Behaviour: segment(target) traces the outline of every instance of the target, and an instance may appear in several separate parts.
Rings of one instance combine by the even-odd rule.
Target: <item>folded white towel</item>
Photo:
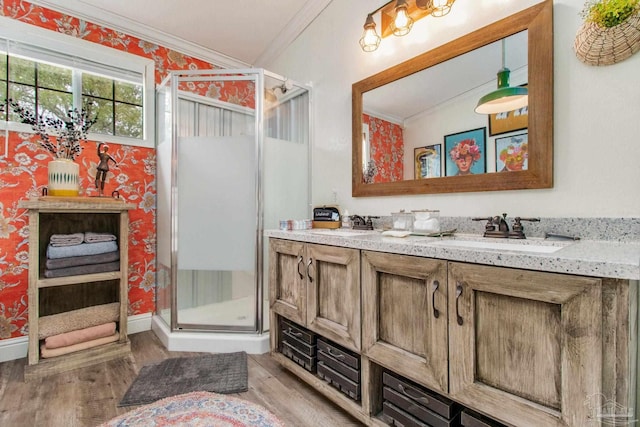
[[[101,233],[88,232],[84,233],[84,241],[87,243],[93,243],[102,242],[113,241],[117,240],[116,236],[112,234],[108,233]]]

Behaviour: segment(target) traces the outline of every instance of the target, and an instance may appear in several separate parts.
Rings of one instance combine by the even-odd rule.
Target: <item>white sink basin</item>
[[[326,229],[314,229],[309,231],[310,233],[315,234],[327,236],[344,237],[354,237],[378,233],[374,230],[358,230]]]
[[[554,253],[572,243],[560,243],[556,242],[552,243],[533,242],[525,240],[519,241],[501,241],[479,240],[461,240],[453,239],[451,240],[440,240],[427,243],[432,246],[458,248],[479,249],[536,253],[546,253],[544,254]]]

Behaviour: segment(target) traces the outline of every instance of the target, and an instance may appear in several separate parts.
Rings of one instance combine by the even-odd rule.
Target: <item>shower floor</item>
[[[180,325],[201,325],[241,327],[247,327],[254,326],[255,320],[255,309],[254,304],[255,298],[251,296],[247,296],[221,302],[208,304],[191,308],[178,310],[178,321]],[[269,301],[264,299],[263,306],[264,330],[269,330]],[[162,311],[162,317],[168,319],[168,309]]]

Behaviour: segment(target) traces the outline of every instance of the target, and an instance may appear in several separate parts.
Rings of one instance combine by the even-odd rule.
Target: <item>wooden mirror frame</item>
[[[546,0],[538,4],[415,57],[360,81],[352,85],[352,197],[430,194],[549,188],[553,186],[553,1]],[[367,184],[363,182],[362,157],[362,133],[363,93],[374,89],[524,30],[528,30],[528,64],[529,114],[528,141],[529,157],[527,170],[501,173],[495,172],[475,175],[455,176]]]

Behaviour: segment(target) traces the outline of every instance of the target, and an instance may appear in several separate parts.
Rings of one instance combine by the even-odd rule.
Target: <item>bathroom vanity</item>
[[[466,235],[438,238],[415,236],[404,238],[384,237],[378,231],[331,230],[281,231],[266,231],[270,239],[269,278],[271,313],[271,349],[274,359],[368,426],[401,423],[405,425],[459,425],[460,419],[474,414],[488,417],[497,425],[528,426],[573,426],[602,425],[612,420],[635,419],[636,391],[638,281],[640,277],[640,244],[636,242],[524,240],[494,239]]]

